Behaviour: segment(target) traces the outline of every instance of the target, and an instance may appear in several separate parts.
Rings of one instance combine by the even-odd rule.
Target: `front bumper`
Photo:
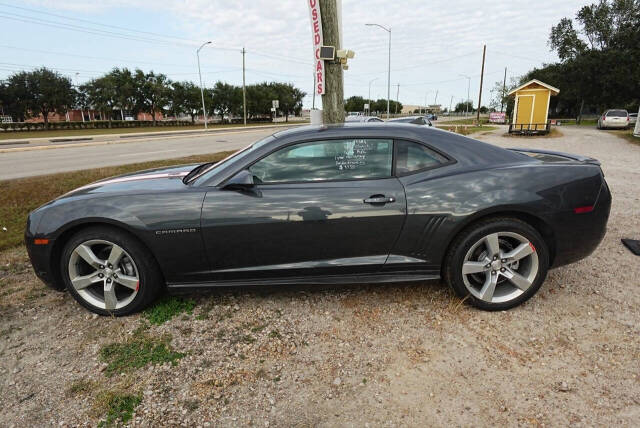
[[[25,233],[25,243],[28,254],[36,276],[49,287],[58,290],[64,290],[64,285],[60,283],[59,278],[56,277],[54,267],[52,264],[54,259],[53,254],[55,241],[50,239],[48,245],[35,245],[34,243],[35,237],[29,235],[29,233]]]

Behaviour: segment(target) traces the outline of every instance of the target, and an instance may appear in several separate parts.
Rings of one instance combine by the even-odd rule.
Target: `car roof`
[[[311,125],[296,127],[274,133],[275,141],[265,145],[271,147],[289,144],[297,141],[360,137],[367,138],[402,139],[423,142],[465,164],[469,166],[479,166],[507,162],[520,162],[528,158],[514,152],[455,133],[426,126],[417,126],[411,123],[391,122],[357,122],[351,123],[324,125]]]

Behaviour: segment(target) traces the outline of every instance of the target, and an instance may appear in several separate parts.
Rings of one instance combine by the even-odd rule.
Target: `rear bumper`
[[[618,128],[623,129],[621,128],[626,128],[629,126],[629,122],[623,122],[625,123],[620,122],[612,123],[603,122],[602,125],[603,127],[608,128]]]
[[[552,267],[557,267],[576,262],[591,255],[604,238],[609,217],[612,199],[607,184],[603,181],[602,189],[592,212],[576,214],[572,211],[557,214],[552,221],[555,226],[556,242],[556,249]]]

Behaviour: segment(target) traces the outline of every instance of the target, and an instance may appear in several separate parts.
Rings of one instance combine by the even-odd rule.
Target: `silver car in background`
[[[598,119],[598,123],[597,125],[598,129],[617,128],[626,128],[630,126],[630,119],[627,110],[619,109],[611,109],[604,112],[602,116]]]
[[[629,125],[631,126],[635,126],[638,117],[638,113],[630,113],[629,116]]]
[[[356,115],[350,115],[345,117],[345,122],[348,123],[358,122],[362,123],[369,122],[383,122],[383,120],[379,118],[374,116]]]

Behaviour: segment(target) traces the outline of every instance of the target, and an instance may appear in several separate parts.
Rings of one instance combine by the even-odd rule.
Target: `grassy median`
[[[220,152],[212,154],[201,155],[118,166],[92,169],[48,175],[0,181],[0,251],[22,244],[27,215],[31,211],[41,205],[73,189],[94,181],[113,176],[140,170],[178,164],[199,163],[220,160],[233,152]]]
[[[102,135],[109,134],[124,134],[135,133],[158,132],[186,131],[193,130],[204,130],[204,125],[186,125],[184,126],[165,126],[129,127],[88,129],[58,130],[15,131],[0,131],[0,140],[35,138],[54,138]],[[264,126],[283,125],[290,124],[294,125],[303,122],[297,121],[291,121],[289,122],[280,122],[274,123],[270,122],[258,123],[250,123],[246,126]],[[235,127],[241,127],[243,124],[209,124],[207,128],[211,129]]]

